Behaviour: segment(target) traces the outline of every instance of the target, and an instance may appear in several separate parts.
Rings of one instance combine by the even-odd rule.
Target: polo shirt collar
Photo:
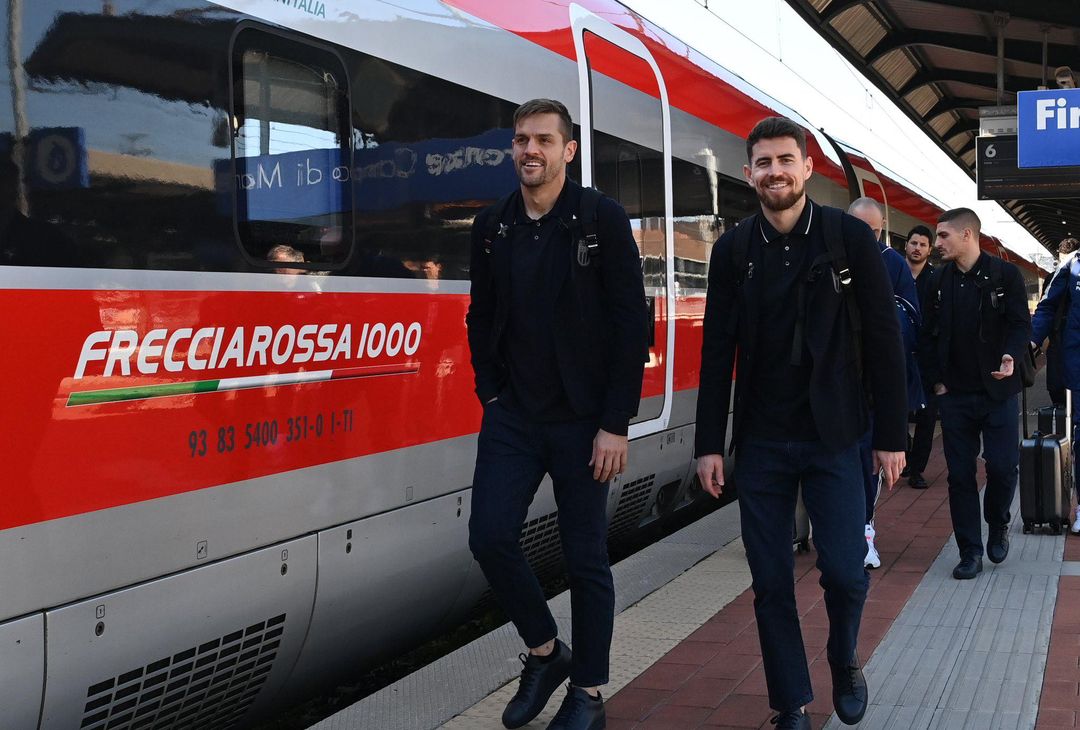
[[[810,230],[813,223],[817,216],[815,213],[816,204],[807,196],[805,205],[799,219],[796,222],[789,235],[795,234],[805,236],[809,235]],[[773,227],[764,214],[759,217],[760,232],[764,241],[769,243],[783,236]]]

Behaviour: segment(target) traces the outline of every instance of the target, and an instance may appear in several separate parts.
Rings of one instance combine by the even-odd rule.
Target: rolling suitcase
[[[1067,420],[1067,408],[1063,406],[1052,405],[1046,407],[1040,408],[1037,413],[1037,431],[1044,434],[1065,434],[1069,433],[1066,426]]]
[[[809,517],[804,502],[801,487],[798,492],[793,530],[793,548],[797,553],[808,552],[810,549],[810,541],[811,529]]]
[[[1020,509],[1024,533],[1032,533],[1036,526],[1046,525],[1057,536],[1069,523],[1072,485],[1071,440],[1067,429],[1064,433],[1045,433],[1040,430],[1029,436],[1026,389],[1023,393],[1023,409],[1024,437],[1020,449],[1019,485],[1020,491]],[[1071,396],[1067,396],[1066,424],[1071,411]]]

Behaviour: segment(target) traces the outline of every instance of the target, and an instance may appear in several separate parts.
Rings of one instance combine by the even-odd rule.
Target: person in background
[[[1080,298],[1076,289],[1080,286],[1080,266],[1078,262],[1077,239],[1067,238],[1060,243],[1059,250],[1064,257],[1057,269],[1053,273],[1032,318],[1032,345],[1038,345],[1048,338],[1052,343],[1047,353],[1047,376],[1049,389],[1051,357],[1056,355],[1060,369],[1061,404],[1065,402],[1064,389],[1068,388],[1072,394],[1072,430],[1074,485],[1080,495],[1080,464],[1077,460],[1076,448],[1077,425],[1080,420],[1077,415],[1077,397],[1080,392]],[[1073,515],[1071,531],[1080,535],[1080,505]]]
[[[1062,329],[1065,323],[1065,311],[1067,307],[1068,296],[1061,300],[1055,314],[1044,351],[1046,360],[1046,388],[1053,404],[1060,407],[1065,407],[1066,403],[1063,373],[1064,366],[1061,342]],[[1058,247],[1058,252],[1061,257],[1059,267],[1044,278],[1043,297],[1048,293],[1053,278],[1068,259],[1080,246],[1076,238],[1069,237],[1062,240]]]
[[[280,244],[272,247],[267,253],[267,260],[271,262],[282,263],[305,263],[304,255],[294,247],[284,244]],[[301,268],[289,267],[278,267],[273,270],[279,274],[285,274],[296,275],[303,274],[305,270]]]
[[[1025,286],[1019,268],[980,249],[981,220],[971,209],[959,208],[943,212],[937,224],[935,245],[945,261],[933,277],[919,351],[925,376],[933,384],[941,419],[943,444],[948,470],[950,512],[960,559],[952,574],[958,580],[974,579],[982,570],[983,547],[977,467],[980,448],[985,459],[986,484],[983,496],[982,517],[990,525],[985,552],[993,564],[1002,562],[1008,556],[1010,511],[1017,484],[1019,459],[1019,410],[1017,395],[1023,387],[1015,364],[1025,353],[1032,330]]]
[[[909,411],[922,409],[924,399],[915,358],[918,330],[921,320],[915,281],[901,255],[882,241],[885,224],[885,210],[879,202],[869,197],[863,197],[851,202],[847,212],[867,224],[873,233],[889,278],[904,347]],[[879,490],[879,476],[873,465],[871,441],[872,425],[860,441],[860,449],[866,494],[866,517],[864,531],[867,547],[865,566],[876,569],[880,567],[881,561],[875,542],[877,535],[874,517]]]
[[[926,489],[928,484],[923,474],[927,466],[932,449],[934,433],[937,419],[937,402],[932,390],[932,384],[923,380],[923,391],[926,403],[925,407],[913,411],[910,418],[914,423],[914,434],[911,441],[907,461],[907,477],[909,486],[916,489]],[[927,226],[916,225],[908,234],[905,246],[905,256],[908,266],[915,281],[921,312],[925,312],[928,305],[926,298],[935,269],[929,262],[933,234]]]

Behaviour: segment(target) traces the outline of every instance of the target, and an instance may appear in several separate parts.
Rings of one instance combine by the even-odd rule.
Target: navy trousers
[[[866,546],[864,534],[865,500],[863,475],[857,443],[839,452],[830,452],[819,442],[779,442],[747,440],[739,449],[734,472],[739,501],[743,539],[752,576],[755,609],[770,705],[777,712],[793,711],[811,702],[813,695],[795,598],[791,530],[799,485],[813,526],[813,538],[830,627],[826,656],[835,663],[846,663],[855,653],[861,617],[870,579],[864,565]]]
[[[614,611],[614,590],[607,552],[607,506],[608,484],[594,481],[590,461],[593,441],[600,426],[593,420],[552,423],[535,423],[497,401],[485,406],[479,437],[470,522],[470,547],[500,604],[528,647],[537,647],[556,637],[557,629],[542,590],[521,549],[520,537],[530,504],[545,473],[552,475],[562,547],[570,584],[573,656],[570,679],[575,686],[588,687],[607,684]]]
[[[986,482],[983,498],[982,518],[991,526],[1005,526],[1011,521],[1010,509],[1018,481],[1019,449],[1019,412],[1017,395],[998,401],[983,393],[947,393],[938,398],[944,451],[948,469],[949,501],[954,533],[961,556],[982,556],[984,552],[982,537],[976,460],[981,450],[985,460]]]

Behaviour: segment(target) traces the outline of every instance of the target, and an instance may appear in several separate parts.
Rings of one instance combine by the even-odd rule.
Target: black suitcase
[[[1064,406],[1053,405],[1045,407],[1039,409],[1037,413],[1037,431],[1043,434],[1056,434],[1063,435],[1071,433],[1067,428],[1067,408]]]
[[[1031,533],[1036,526],[1046,525],[1054,535],[1061,534],[1062,528],[1067,528],[1069,524],[1072,486],[1071,443],[1068,434],[1044,433],[1040,430],[1028,437],[1026,388],[1023,399],[1024,438],[1021,443],[1019,472],[1020,510],[1024,533]]]

